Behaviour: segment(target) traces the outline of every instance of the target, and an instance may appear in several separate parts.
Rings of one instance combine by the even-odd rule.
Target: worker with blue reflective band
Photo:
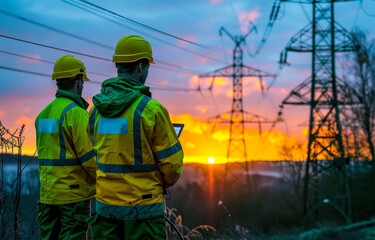
[[[95,239],[166,239],[165,223],[163,205],[163,191],[176,183],[180,176],[183,162],[183,152],[179,141],[169,117],[168,112],[164,106],[156,100],[151,98],[149,88],[144,85],[147,77],[150,63],[153,63],[151,45],[141,37],[133,35],[126,35],[117,44],[113,58],[118,71],[118,77],[108,79],[103,82],[101,92],[93,97],[94,106],[90,109],[88,130],[90,133],[97,159],[96,214],[92,220],[92,231]]]
[[[66,55],[59,58],[55,63],[52,79],[56,79],[58,89],[55,94],[56,98],[39,114],[35,122],[39,165],[40,186],[40,200],[38,204],[38,213],[37,220],[40,226],[40,235],[42,240],[47,239],[86,239],[88,228],[87,220],[90,215],[90,199],[94,197],[95,193],[96,165],[95,155],[89,133],[87,132],[88,116],[87,108],[89,104],[82,98],[83,82],[88,80],[85,66],[81,61],[74,57]]]

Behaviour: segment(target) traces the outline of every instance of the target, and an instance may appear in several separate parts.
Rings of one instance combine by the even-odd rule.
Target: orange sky
[[[175,116],[171,115],[172,122],[185,124],[183,131],[180,137],[185,156],[184,161],[186,163],[196,162],[203,163],[207,163],[208,158],[212,155],[215,159],[215,163],[226,163],[229,134],[229,125],[216,125],[213,133],[214,124],[203,121],[189,114],[182,114]],[[293,136],[289,137],[282,131],[272,131],[274,132],[264,131],[260,136],[257,129],[253,129],[248,126],[245,130],[245,138],[247,155],[249,161],[258,160],[283,160],[286,158],[280,153],[282,147],[286,147],[291,148],[298,143],[297,138]],[[26,138],[23,147],[23,154],[32,155],[35,151],[35,139],[34,120],[23,115],[20,115],[13,125],[21,126],[22,123],[26,125],[25,132]],[[6,121],[2,123],[7,127]],[[303,159],[303,154],[300,155]],[[9,129],[13,131],[16,129]],[[29,111],[27,109],[23,111]]]

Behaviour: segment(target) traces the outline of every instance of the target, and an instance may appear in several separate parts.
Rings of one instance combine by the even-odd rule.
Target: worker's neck
[[[75,88],[71,88],[73,89],[64,90],[69,92],[72,93],[76,94],[80,96],[81,96],[82,93],[79,89]]]
[[[118,77],[123,77],[130,80],[135,82],[141,85],[143,85],[145,84],[138,80],[138,77],[134,74],[129,74],[121,72],[118,72]]]

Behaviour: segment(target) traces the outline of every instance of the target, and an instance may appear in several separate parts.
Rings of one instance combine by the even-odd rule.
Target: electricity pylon
[[[225,123],[230,124],[230,136],[227,151],[227,161],[225,171],[225,181],[227,184],[228,176],[229,174],[234,175],[236,180],[240,179],[237,171],[237,176],[234,173],[235,168],[239,166],[246,171],[246,182],[249,187],[249,175],[248,160],[246,151],[246,147],[244,135],[244,123],[255,123],[260,125],[263,123],[274,123],[261,116],[244,111],[243,106],[243,87],[242,83],[243,77],[248,77],[255,76],[259,78],[261,87],[263,88],[262,77],[274,77],[274,75],[248,66],[243,65],[243,51],[240,44],[245,44],[245,39],[252,31],[256,29],[255,26],[250,29],[248,33],[244,35],[240,35],[232,36],[224,27],[220,28],[219,33],[221,36],[224,31],[235,44],[233,51],[233,64],[199,76],[200,78],[213,77],[227,77],[233,79],[233,86],[232,109],[225,114],[229,114],[229,120],[222,118],[223,114],[218,115],[214,117],[218,123]]]
[[[4,127],[0,120],[0,145],[1,155],[0,170],[1,174],[0,179],[0,191],[2,195],[2,198],[0,198],[0,220],[2,227],[1,232],[5,232],[11,227],[6,224],[12,224],[12,219],[13,221],[13,239],[18,239],[18,236],[21,236],[21,230],[19,226],[21,221],[20,216],[20,203],[22,184],[22,158],[22,146],[25,139],[23,133],[26,125],[22,125],[22,126],[17,136],[18,129],[12,134],[9,130]],[[4,174],[5,159],[10,157],[8,155],[8,149],[12,155],[17,151],[17,157],[15,158],[17,161],[17,174],[15,179],[12,184],[7,183],[5,179]],[[11,217],[11,213],[8,211],[13,211],[13,220]],[[6,216],[9,216],[10,219],[6,221]],[[10,193],[11,196],[7,196],[7,192]]]
[[[342,129],[340,121],[340,105],[354,104],[345,100],[343,93],[345,86],[336,76],[335,63],[335,56],[337,52],[355,51],[356,47],[350,34],[334,20],[334,3],[341,1],[327,0],[314,1],[316,0],[296,1],[302,3],[312,4],[312,21],[305,27],[292,37],[285,50],[297,52],[307,52],[312,54],[312,76],[298,86],[283,100],[283,104],[300,105],[310,105],[310,111],[308,149],[304,180],[303,203],[303,214],[307,218],[314,214],[318,219],[320,210],[333,209],[343,216],[347,222],[351,222],[351,208],[350,195],[346,167],[347,162],[345,157],[342,136]],[[297,2],[292,0],[279,0],[283,2]],[[324,179],[324,186],[318,180]],[[283,60],[286,63],[286,51]],[[313,194],[313,198],[308,197]]]

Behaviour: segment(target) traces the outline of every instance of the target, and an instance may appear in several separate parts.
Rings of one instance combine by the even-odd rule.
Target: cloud
[[[215,77],[214,83],[215,85],[226,86],[230,84],[232,82],[228,79],[230,78],[224,77]]]
[[[186,36],[181,36],[181,38],[182,38],[189,41],[193,42],[197,42],[197,36],[193,35],[184,35]],[[178,40],[177,40],[177,45],[180,46],[185,46],[191,44],[187,42],[186,41]]]
[[[197,56],[195,57],[196,61],[195,62],[202,65],[206,65],[207,64],[207,60],[209,59],[199,56]]]
[[[200,112],[205,113],[207,110],[205,106],[196,106],[195,108]]]
[[[43,62],[39,61],[37,61],[42,59],[41,58],[40,55],[36,54],[33,55],[29,57],[32,57],[30,58],[39,59],[37,60],[30,59],[28,58],[20,58],[20,62],[26,62],[36,64],[43,64]]]
[[[211,88],[212,87],[213,94],[218,95],[223,94],[227,94],[228,90],[232,88],[232,82],[229,78],[225,77],[218,77],[212,78],[214,77],[199,78],[199,76],[195,75],[194,76],[190,78],[190,87],[196,87],[200,85],[200,86],[202,90]]]
[[[0,117],[4,116],[6,114],[4,112],[0,111]]]
[[[162,84],[160,85],[168,85],[169,83],[170,82],[166,79],[164,79],[158,83]]]
[[[196,145],[190,142],[187,142],[186,145],[187,148],[195,148],[196,146]]]
[[[197,87],[200,81],[199,76],[197,75],[192,75],[194,76],[190,77],[189,81],[189,85],[192,89],[193,88]]]
[[[210,0],[210,4],[212,5],[216,5],[216,4],[224,1],[225,0]]]
[[[246,34],[249,30],[250,21],[253,22],[262,15],[261,14],[258,10],[259,8],[260,7],[256,7],[255,9],[249,12],[243,12],[242,10],[238,17],[238,20],[241,26],[241,31],[244,33],[242,34]]]
[[[192,161],[206,163],[209,156],[214,156],[215,158],[225,159],[227,152],[230,135],[230,124],[221,124],[220,122],[230,122],[230,114],[224,114],[220,116],[220,119],[212,122],[207,122],[188,114],[183,114],[175,116],[171,115],[172,122],[181,123],[186,124],[181,134],[180,139],[186,158],[186,162]],[[281,160],[286,157],[280,153],[283,147],[291,147],[296,144],[297,138],[293,136],[289,137],[282,131],[265,131],[260,135],[257,126],[249,125],[245,125],[244,131],[246,150],[249,159],[256,160]]]
[[[33,124],[34,122],[34,120],[25,116],[23,116],[19,117],[16,121],[16,123],[19,125],[26,124],[24,125],[29,126]]]
[[[254,91],[261,91],[261,85],[258,77],[244,77],[243,80],[243,96],[251,94]],[[263,85],[265,84],[263,79]]]

